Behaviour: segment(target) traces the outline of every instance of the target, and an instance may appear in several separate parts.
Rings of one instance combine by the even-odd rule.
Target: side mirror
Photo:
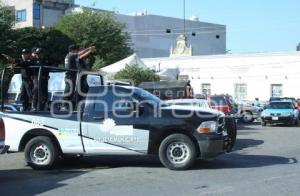
[[[131,101],[132,107],[133,112],[134,111],[138,111],[139,109],[139,103],[137,101],[133,101],[132,103]]]

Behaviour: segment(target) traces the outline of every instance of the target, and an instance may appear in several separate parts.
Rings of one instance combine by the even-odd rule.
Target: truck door
[[[139,112],[134,108],[138,101],[133,97],[123,92],[114,93],[113,87],[101,87],[104,88],[108,88],[105,94],[100,93],[95,98],[93,102],[89,104],[89,114],[84,117],[86,130],[84,132],[86,139],[84,138],[86,150],[91,152],[100,153],[104,152],[111,153],[123,153],[127,154],[136,153],[147,153],[149,140],[149,128],[147,124],[148,118],[147,111]]]

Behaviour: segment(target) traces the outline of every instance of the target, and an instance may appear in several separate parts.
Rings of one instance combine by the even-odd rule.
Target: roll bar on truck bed
[[[104,79],[102,75],[100,73],[96,72],[85,71],[72,69],[68,69],[50,66],[29,66],[31,67],[26,67],[33,70],[38,70],[38,107],[41,101],[41,79],[42,73],[44,70],[48,70],[50,72],[66,72],[66,71],[70,72],[74,72],[76,73],[76,77],[75,92],[77,92],[78,85],[80,81],[82,75],[88,75],[99,76],[101,85],[104,85]],[[5,83],[5,76],[7,72],[7,70],[16,70],[18,71],[25,68],[20,67],[16,67],[12,68],[4,67],[6,68],[2,69],[1,75],[1,79],[0,92],[1,90],[0,96],[1,106],[0,111],[2,111],[3,113],[5,102],[5,96],[7,93],[4,88],[5,86],[4,81]],[[75,93],[75,98],[76,104],[78,103],[78,99],[79,99],[78,93]],[[10,78],[9,82],[9,84],[11,80]]]

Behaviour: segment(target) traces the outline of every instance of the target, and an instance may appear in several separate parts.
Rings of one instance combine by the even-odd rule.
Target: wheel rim
[[[30,154],[31,161],[35,164],[40,165],[45,165],[49,163],[51,156],[50,150],[47,145],[43,144],[38,144],[31,149]]]
[[[190,157],[190,150],[188,146],[185,143],[181,142],[174,142],[170,144],[167,149],[167,157],[169,161],[173,164],[181,164],[187,161]]]
[[[248,122],[252,120],[252,115],[249,113],[245,113],[243,116],[243,120],[246,122]]]

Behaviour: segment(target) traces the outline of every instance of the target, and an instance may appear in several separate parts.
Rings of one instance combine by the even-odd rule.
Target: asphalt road
[[[238,141],[234,152],[220,156],[213,161],[205,162],[199,161],[193,169],[186,171],[171,171],[163,167],[155,157],[135,157],[131,156],[113,157],[106,156],[87,158],[80,161],[66,163],[56,170],[48,171],[34,171],[24,165],[23,154],[19,153],[0,156],[0,196],[13,195],[106,195],[112,196],[117,195],[127,196],[165,195],[186,195],[190,196],[195,195],[247,195],[251,196],[256,195],[272,196],[279,195],[298,196],[300,191],[300,157],[300,127],[282,127],[278,126],[263,128],[259,125],[245,125],[239,127]]]

